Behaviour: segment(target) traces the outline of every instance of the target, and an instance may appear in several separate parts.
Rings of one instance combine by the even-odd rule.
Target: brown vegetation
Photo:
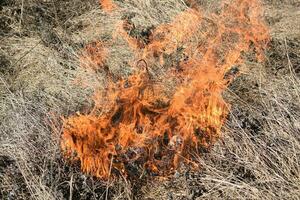
[[[193,160],[201,168],[197,170],[191,170],[188,165],[180,165],[171,177],[167,179],[155,177],[155,173],[146,176],[137,165],[127,165],[128,177],[119,176],[112,181],[104,181],[81,172],[80,163],[66,161],[61,153],[59,136],[63,133],[61,116],[65,117],[89,114],[96,105],[94,99],[89,98],[97,91],[104,91],[108,82],[106,76],[110,75],[113,82],[134,74],[130,63],[138,56],[131,47],[147,48],[146,55],[151,57],[151,33],[162,30],[157,28],[172,21],[177,16],[197,3],[204,9],[202,14],[206,16],[215,11],[220,13],[220,1],[206,1],[156,0],[104,1],[114,3],[113,9],[103,10],[97,1],[65,1],[5,0],[0,3],[1,28],[0,33],[0,100],[0,197],[6,199],[237,199],[298,199],[300,191],[300,123],[300,93],[299,72],[300,54],[299,3],[293,0],[277,1],[264,0],[265,12],[264,16],[271,30],[271,42],[266,52],[266,60],[262,63],[258,63],[254,55],[249,53],[244,55],[245,62],[230,69],[226,74],[230,76],[239,73],[223,94],[223,98],[232,106],[226,123],[220,133],[220,139],[208,151],[204,148],[199,154],[193,154]],[[186,58],[179,52],[174,52],[171,44],[172,52],[158,65],[173,66]],[[157,78],[165,76],[169,68],[153,67],[150,72]],[[124,38],[121,31],[115,31],[120,25],[120,21],[127,21],[126,33],[131,40]],[[174,90],[174,81],[164,79],[162,83],[168,92]],[[103,59],[91,54],[95,50]],[[89,68],[91,62],[96,64]],[[101,61],[107,58],[105,64]]]

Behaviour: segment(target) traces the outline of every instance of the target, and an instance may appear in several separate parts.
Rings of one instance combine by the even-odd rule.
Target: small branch
[[[109,172],[107,183],[106,190],[105,200],[108,200],[108,196],[109,188],[110,178],[112,167],[113,162],[113,158],[112,156],[111,160]]]
[[[72,200],[73,186],[73,173],[72,175],[69,183],[70,187],[69,194],[70,192],[69,200]]]
[[[22,0],[21,7],[20,21],[19,24],[20,22],[20,30],[21,32],[22,24],[23,16],[24,4],[24,0]]]

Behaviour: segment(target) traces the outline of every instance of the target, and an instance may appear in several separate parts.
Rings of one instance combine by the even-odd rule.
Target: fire
[[[222,93],[226,88],[233,78],[227,75],[229,70],[234,66],[243,63],[243,58],[246,53],[254,52],[260,62],[263,58],[263,52],[269,39],[268,29],[261,19],[260,3],[256,0],[235,0],[229,3],[224,1],[222,9],[219,13],[208,16],[204,16],[200,9],[188,9],[177,16],[171,23],[158,26],[151,34],[149,43],[144,43],[136,38],[132,38],[125,30],[131,27],[125,22],[116,26],[120,37],[124,38],[136,54],[136,58],[132,66],[134,73],[128,77],[115,81],[109,76],[107,85],[105,90],[97,91],[94,96],[95,108],[87,115],[72,116],[64,120],[64,124],[61,145],[66,157],[75,160],[79,160],[83,171],[103,179],[108,179],[111,174],[116,172],[126,174],[128,164],[135,163],[149,171],[165,177],[178,168],[181,163],[192,164],[193,160],[192,152],[198,152],[202,149],[209,149],[218,139],[230,107],[222,98]],[[82,57],[83,61],[88,59],[90,66],[105,66],[105,60],[110,59],[105,47],[101,43],[86,47],[87,56]],[[157,66],[166,71],[159,79],[153,74]],[[169,62],[168,58],[174,55],[179,58],[177,62]],[[165,81],[172,82],[172,87],[166,87]]]
[[[95,43],[91,43],[86,46],[80,58],[80,62],[82,67],[85,68],[95,70],[99,69],[104,67],[105,61],[107,59],[108,55],[108,51],[105,47],[105,45],[101,42],[93,42]]]
[[[107,12],[111,12],[117,8],[117,7],[113,2],[112,0],[99,0],[99,2],[103,10]]]

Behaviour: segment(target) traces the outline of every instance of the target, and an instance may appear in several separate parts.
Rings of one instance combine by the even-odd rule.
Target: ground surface
[[[74,84],[74,79],[80,74],[83,78],[92,81],[96,78],[79,70],[78,53],[87,43],[111,36],[113,29],[111,25],[114,21],[125,17],[117,13],[109,17],[101,10],[96,0],[70,0],[39,1],[35,0],[21,1],[4,0],[0,2],[0,169],[0,199],[161,199],[299,199],[300,189],[300,17],[300,2],[296,0],[287,0],[281,1],[265,0],[265,18],[271,30],[271,40],[267,53],[267,59],[263,65],[248,61],[247,68],[238,76],[223,95],[232,106],[230,116],[223,130],[223,137],[211,151],[200,156],[198,160],[202,168],[197,172],[184,169],[169,180],[149,178],[126,180],[122,178],[110,184],[96,179],[81,173],[77,164],[71,165],[62,159],[59,147],[59,136],[53,134],[53,127],[61,127],[59,116],[67,116],[79,110],[83,112],[91,108],[92,102],[89,97],[92,92],[90,88],[81,89]],[[177,14],[186,8],[182,0],[148,0],[144,1],[132,0],[130,1],[116,1],[128,15],[133,15],[132,20],[139,34],[152,27],[169,21]],[[121,42],[121,51],[116,51],[109,65],[114,74],[127,74],[122,67],[122,58],[131,56]],[[212,4],[204,0],[199,2],[208,8]]]

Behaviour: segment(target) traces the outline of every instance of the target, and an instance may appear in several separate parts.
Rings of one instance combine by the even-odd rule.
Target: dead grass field
[[[150,29],[160,24],[169,22],[175,16],[188,7],[182,0],[123,0],[115,1],[122,11],[113,13],[109,15],[102,11],[96,0],[81,1],[77,0],[5,0],[0,2],[0,199],[149,199],[300,199],[300,41],[300,0],[264,0],[265,18],[271,30],[271,41],[266,52],[267,58],[263,64],[259,64],[249,59],[241,73],[233,82],[224,94],[225,98],[232,106],[228,120],[222,131],[222,138],[211,151],[199,156],[197,161],[201,166],[200,171],[191,171],[184,168],[169,180],[145,177],[134,177],[127,180],[121,177],[116,181],[108,183],[83,174],[77,164],[71,165],[62,158],[59,146],[59,136],[53,133],[53,125],[59,129],[61,125],[59,116],[67,116],[78,111],[86,112],[94,105],[90,97],[94,88],[81,88],[74,84],[74,80],[79,77],[99,87],[105,80],[79,68],[78,56],[81,49],[90,42],[111,38],[114,30],[111,24],[125,17],[129,17],[136,28],[136,35],[143,35]],[[111,58],[108,64],[114,75],[125,76],[129,73],[123,61],[133,56],[124,41],[119,41],[111,51]],[[208,13],[216,5],[217,1],[199,0]]]

